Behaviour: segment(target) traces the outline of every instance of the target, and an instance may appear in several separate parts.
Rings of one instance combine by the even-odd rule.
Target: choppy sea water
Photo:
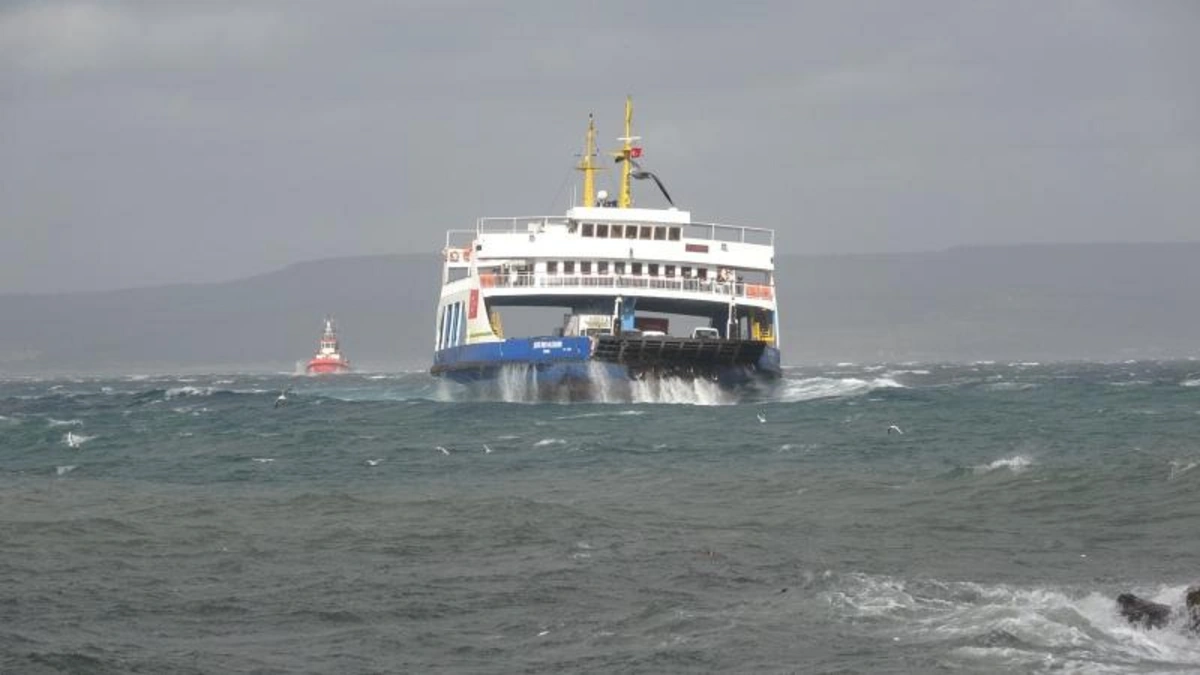
[[[778,388],[732,399],[702,385],[652,383],[605,403],[524,403],[519,381],[487,401],[417,372],[309,378],[280,375],[138,376],[104,379],[0,379],[0,673],[848,672],[1197,672],[1200,640],[1177,624],[1159,631],[1131,627],[1115,613],[1114,596],[1127,590],[1180,608],[1185,586],[1200,581],[1200,362],[1116,364],[853,365],[790,369]]]

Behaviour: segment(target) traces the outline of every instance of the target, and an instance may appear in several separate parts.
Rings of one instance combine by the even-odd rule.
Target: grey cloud
[[[963,244],[1056,241],[1195,240],[1194,215],[1200,205],[1200,100],[1192,74],[1200,12],[1192,3],[958,3],[654,3],[462,2],[171,2],[23,3],[0,10],[0,236],[0,291],[57,290],[232,278],[327,255],[436,251],[446,228],[468,226],[480,215],[558,211],[566,206],[586,113],[595,112],[604,144],[615,142],[624,94],[633,94],[647,162],[695,218],[776,227],[782,251],[800,253],[936,250]]]

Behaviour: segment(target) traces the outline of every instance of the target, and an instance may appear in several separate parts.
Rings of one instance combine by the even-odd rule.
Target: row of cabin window
[[[437,343],[438,350],[459,345],[464,341],[466,332],[466,318],[463,311],[464,306],[463,302],[455,302],[445,307],[440,318]]]
[[[690,266],[679,266],[668,264],[616,261],[611,263],[612,274],[642,276],[644,271],[648,276],[655,277],[660,276],[660,268],[665,278],[675,278],[678,270],[679,276],[686,278],[696,278],[702,280],[708,279],[708,269],[704,267],[694,268]],[[579,261],[578,267],[580,275],[591,275],[595,269],[595,274],[603,276],[610,274],[610,261],[596,261],[594,267],[592,261]],[[576,275],[576,261],[561,261],[562,275]],[[546,274],[555,275],[559,273],[560,266],[559,261],[546,261]]]
[[[681,240],[681,228],[661,226],[608,224],[602,223],[581,223],[580,232],[582,237],[652,240],[677,241]]]

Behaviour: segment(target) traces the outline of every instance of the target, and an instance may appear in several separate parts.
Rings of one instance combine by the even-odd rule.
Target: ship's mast
[[[634,141],[640,138],[632,135],[632,118],[633,112],[631,96],[627,96],[625,108],[624,129],[624,136],[619,139],[622,143],[622,148],[616,155],[621,165],[621,179],[618,206],[622,208],[628,208],[632,206],[631,184],[631,173],[632,169],[631,162]]]
[[[594,173],[599,169],[594,165],[593,158],[595,151],[595,128],[593,115],[589,114],[589,121],[585,144],[585,149],[582,159],[576,168],[584,173],[584,178],[582,200],[582,206],[590,207],[595,205]]]

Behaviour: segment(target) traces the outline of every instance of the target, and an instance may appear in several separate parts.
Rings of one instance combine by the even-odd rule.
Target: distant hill
[[[1200,356],[1200,244],[1101,244],[974,247],[913,254],[777,257],[782,318],[781,337],[787,364],[846,361],[1099,360]],[[341,328],[344,350],[355,364],[374,371],[428,367],[440,270],[435,257],[386,255],[312,261],[234,282],[46,295],[0,295],[0,375],[215,370],[291,370],[314,350],[324,314],[334,314]]]

